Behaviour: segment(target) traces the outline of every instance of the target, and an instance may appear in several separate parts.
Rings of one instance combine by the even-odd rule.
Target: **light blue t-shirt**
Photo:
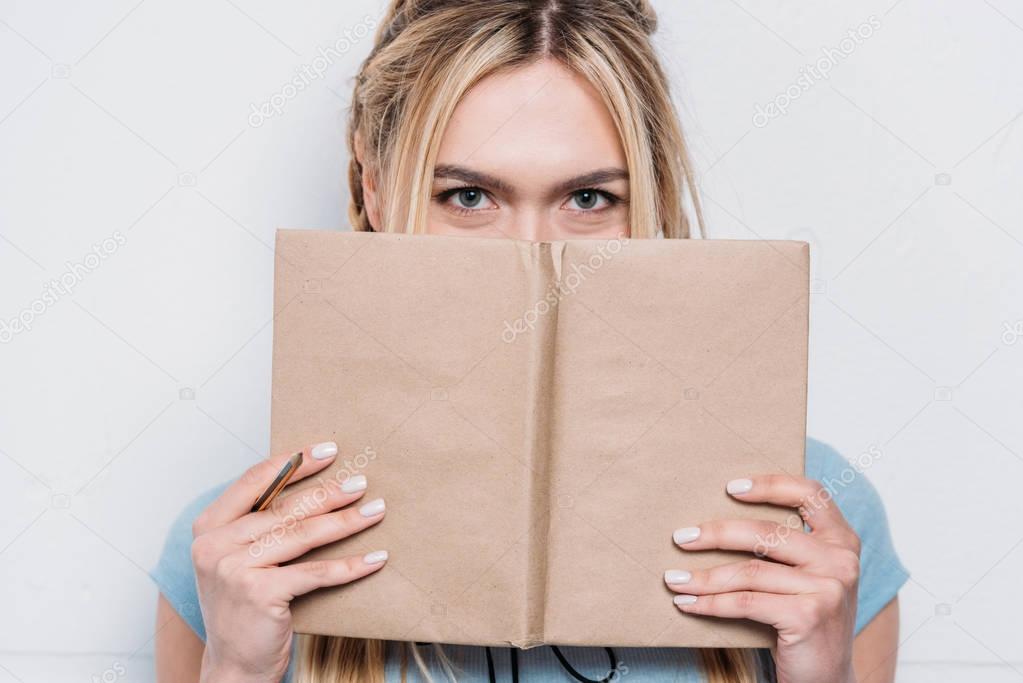
[[[894,550],[883,505],[876,491],[855,463],[851,463],[826,444],[808,438],[805,471],[807,477],[822,482],[832,494],[841,511],[860,537],[862,546],[856,629],[857,634],[893,598],[909,576]],[[224,484],[198,497],[184,509],[172,526],[157,566],[150,574],[165,598],[201,639],[206,640],[190,553],[192,521],[228,484]],[[682,683],[703,681],[698,651],[682,648],[613,648],[620,674],[616,679],[636,683],[672,681]],[[519,680],[525,683],[550,683],[576,680],[565,670],[551,647],[538,647],[517,652]],[[489,681],[486,647],[444,645],[444,654],[455,664],[457,681],[467,683],[483,683]],[[563,647],[560,652],[570,665],[587,679],[599,680],[609,673],[609,655],[603,648]],[[490,648],[497,681],[511,681],[511,654],[508,648]],[[436,681],[448,680],[431,647],[420,646],[419,650]],[[400,681],[400,655],[393,644],[387,651],[387,681]],[[421,681],[416,664],[409,662],[406,679],[411,682]],[[769,662],[764,650],[758,654]]]

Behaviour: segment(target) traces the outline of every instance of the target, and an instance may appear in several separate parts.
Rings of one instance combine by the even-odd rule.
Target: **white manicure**
[[[690,605],[694,604],[697,600],[697,596],[691,595],[678,595],[674,597],[673,601],[676,606]]]
[[[737,479],[727,482],[726,489],[727,493],[733,495],[749,493],[753,486],[753,482],[749,479]]]
[[[684,570],[667,570],[664,575],[665,583],[675,585],[689,583],[692,577],[691,572]]]
[[[312,449],[311,454],[314,459],[321,460],[336,456],[338,452],[338,448],[336,442],[325,442],[315,445]]]
[[[353,493],[365,490],[367,487],[367,478],[363,475],[353,475],[341,484],[341,489],[343,493]]]
[[[372,517],[383,513],[385,509],[385,504],[383,499],[376,499],[367,503],[361,507],[359,509],[360,514],[365,517]]]
[[[687,527],[675,530],[673,534],[673,540],[678,546],[696,540],[700,535],[700,531],[699,527]]]
[[[374,551],[367,554],[363,557],[363,562],[366,564],[378,564],[384,562],[388,559],[388,552],[381,550],[379,551]]]

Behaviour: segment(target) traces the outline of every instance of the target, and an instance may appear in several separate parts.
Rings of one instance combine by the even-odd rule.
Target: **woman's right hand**
[[[384,503],[381,498],[359,506],[345,507],[364,496],[367,478],[358,474],[345,479],[325,478],[318,485],[281,497],[263,512],[250,512],[254,502],[274,478],[292,453],[267,458],[249,469],[202,512],[193,524],[192,560],[194,564],[200,604],[207,636],[202,668],[202,681],[278,682],[287,670],[293,633],[289,603],[295,597],[318,588],[348,583],[381,569],[387,558],[386,552],[375,551],[365,555],[278,566],[318,547],[350,536],[384,519]],[[329,441],[305,449],[303,463],[291,481],[307,477],[326,468],[336,458],[337,445]]]

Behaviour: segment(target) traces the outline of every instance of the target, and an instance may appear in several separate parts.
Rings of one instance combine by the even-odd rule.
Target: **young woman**
[[[157,664],[160,681],[278,681],[285,676],[304,682],[355,683],[401,679],[563,681],[571,680],[848,682],[893,680],[898,630],[897,591],[907,577],[892,548],[882,505],[868,482],[829,447],[812,440],[807,443],[806,477],[757,475],[722,484],[722,494],[741,500],[801,509],[808,528],[770,549],[767,556],[706,571],[686,571],[687,554],[713,548],[753,551],[756,537],[770,536],[772,525],[749,520],[657,520],[678,527],[673,539],[679,548],[677,567],[665,567],[665,599],[676,603],[680,618],[750,618],[776,627],[777,645],[769,651],[608,648],[542,648],[494,653],[494,649],[302,636],[294,649],[289,604],[293,597],[321,587],[351,582],[386,568],[386,552],[334,561],[278,565],[308,550],[354,534],[385,519],[384,500],[363,501],[367,480],[358,476],[284,538],[273,556],[247,553],[248,544],[280,522],[273,510],[250,514],[249,506],[287,457],[281,454],[257,465],[232,484],[211,491],[187,508],[174,526],[154,576],[160,588]],[[353,229],[549,240],[583,237],[686,238],[702,221],[684,143],[665,77],[648,40],[657,20],[645,0],[395,0],[384,17],[374,45],[356,80],[349,130],[351,217]],[[325,468],[338,454],[334,443],[313,444],[299,478]]]

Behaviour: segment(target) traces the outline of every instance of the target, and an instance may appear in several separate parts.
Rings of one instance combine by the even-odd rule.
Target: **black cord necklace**
[[[609,657],[609,668],[608,673],[604,678],[597,680],[587,678],[580,673],[570,664],[557,646],[549,646],[565,671],[578,681],[582,683],[609,683],[614,679],[617,658],[612,648],[608,647],[603,648]],[[509,647],[512,682],[519,683],[518,649],[514,647]],[[496,683],[496,676],[493,655],[490,647],[485,647],[485,651],[489,683]],[[415,646],[425,646],[431,643],[415,641]]]
[[[614,651],[609,647],[603,648],[607,654],[609,659],[609,667],[608,674],[603,678],[598,681],[586,678],[570,665],[558,647],[554,646],[550,646],[563,668],[577,680],[583,683],[608,683],[613,679],[616,668],[616,657]]]
[[[582,683],[608,683],[613,680],[616,668],[616,655],[610,647],[603,648],[609,657],[609,672],[604,678],[597,680],[587,678],[580,673],[570,664],[557,646],[550,646],[562,667],[574,678]],[[510,647],[511,671],[513,683],[518,683],[519,679],[518,660],[518,649]],[[490,646],[485,649],[489,679],[490,683],[496,683],[496,677],[492,652]]]

